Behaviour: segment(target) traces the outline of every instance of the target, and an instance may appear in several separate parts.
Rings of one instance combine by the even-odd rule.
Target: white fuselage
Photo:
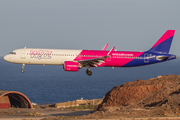
[[[64,63],[64,61],[73,61],[82,50],[74,50],[56,49],[39,49],[29,48],[25,48],[23,49],[17,49],[13,51],[9,54],[4,57],[5,60],[9,62],[20,64],[35,64],[52,65],[63,65]]]

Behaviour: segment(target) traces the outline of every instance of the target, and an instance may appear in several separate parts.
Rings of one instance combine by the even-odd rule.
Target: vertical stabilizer
[[[164,34],[152,47],[148,52],[153,52],[157,53],[168,54],[170,49],[173,38],[175,31],[176,30],[167,30]]]

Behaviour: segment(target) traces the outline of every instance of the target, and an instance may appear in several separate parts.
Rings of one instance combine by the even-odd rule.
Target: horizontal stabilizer
[[[175,57],[173,56],[157,56],[156,59],[159,60],[166,60],[171,57]]]

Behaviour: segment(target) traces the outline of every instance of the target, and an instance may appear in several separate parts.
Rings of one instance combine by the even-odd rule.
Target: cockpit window
[[[8,54],[16,55],[16,52],[11,52]]]

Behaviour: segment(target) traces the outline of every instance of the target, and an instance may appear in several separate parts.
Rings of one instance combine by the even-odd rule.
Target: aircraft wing
[[[110,57],[110,55],[115,48],[114,46],[108,53],[107,55],[97,58],[91,59],[82,60],[76,61],[82,64],[84,66],[88,65],[97,67],[97,65],[99,65],[105,62],[104,61],[104,60],[109,57]]]

